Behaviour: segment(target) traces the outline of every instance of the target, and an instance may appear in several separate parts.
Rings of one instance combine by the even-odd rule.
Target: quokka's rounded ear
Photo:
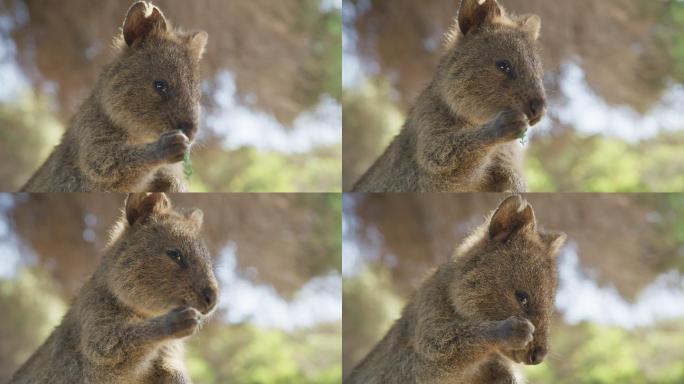
[[[171,203],[165,193],[133,193],[128,195],[125,204],[126,219],[131,226],[137,222],[144,222],[151,216],[165,211],[171,208]]]
[[[496,0],[462,0],[459,10],[458,17],[458,25],[463,35],[467,35],[469,32],[473,32],[483,25],[490,22],[504,14],[504,10],[498,3]]]
[[[185,216],[190,220],[190,221],[192,225],[196,230],[200,230],[202,226],[203,222],[204,215],[202,210],[198,209],[194,209]]]
[[[549,253],[551,256],[555,256],[563,245],[564,245],[567,239],[566,233],[553,231],[554,232],[545,232],[542,237],[549,247]]]
[[[129,47],[138,41],[146,39],[153,33],[165,33],[168,29],[166,20],[160,9],[153,5],[145,1],[139,1],[131,6],[124,21],[123,30],[123,36],[126,43]]]
[[[541,18],[536,15],[524,15],[520,20],[519,24],[521,29],[528,33],[532,36],[533,40],[537,40],[540,36],[541,24]]]
[[[204,53],[208,38],[208,34],[203,31],[199,31],[201,32],[196,32],[191,34],[188,38],[188,45],[193,56],[197,58],[198,60],[201,59]]]
[[[536,227],[536,221],[533,209],[520,195],[513,195],[504,200],[499,206],[491,218],[489,226],[489,236],[492,241],[502,242],[507,240],[513,235],[523,230],[534,230]]]

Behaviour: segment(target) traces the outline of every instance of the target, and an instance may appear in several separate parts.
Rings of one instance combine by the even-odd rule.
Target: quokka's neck
[[[417,99],[407,119],[407,126],[417,130],[442,130],[446,128],[459,126],[468,124],[467,120],[451,108],[442,95],[439,88],[439,79],[436,77],[423,91]]]
[[[98,269],[83,289],[88,291],[82,292],[81,296],[85,299],[84,304],[95,300],[108,308],[109,311],[115,311],[125,317],[143,319],[150,317],[137,311],[132,307],[124,302],[115,292],[114,287],[110,286],[111,282],[116,280],[116,277],[111,276],[111,270],[104,268],[98,268]],[[90,307],[98,307],[96,306],[90,305]]]
[[[79,132],[77,137],[83,137],[84,132],[96,130],[102,133],[106,133],[113,139],[120,137],[127,137],[130,133],[123,127],[118,126],[108,114],[101,98],[101,90],[98,83],[86,100],[84,100],[76,114],[72,117],[71,125],[75,132]]]

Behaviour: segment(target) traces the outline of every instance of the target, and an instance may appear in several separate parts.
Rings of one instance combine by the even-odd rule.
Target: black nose
[[[543,116],[545,112],[546,107],[546,103],[544,99],[536,98],[529,101],[527,115],[531,126],[539,122]]]
[[[209,287],[202,289],[202,298],[207,309],[207,312],[214,308],[216,304],[217,298],[217,294],[216,289]]]
[[[197,132],[197,128],[195,124],[190,122],[184,122],[177,125],[177,129],[182,131],[188,138],[192,140]]]
[[[528,358],[528,363],[532,365],[535,365],[541,363],[546,355],[547,351],[546,348],[539,346],[535,346],[530,352]]]

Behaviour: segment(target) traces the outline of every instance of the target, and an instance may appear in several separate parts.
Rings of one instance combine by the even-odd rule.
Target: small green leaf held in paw
[[[186,152],[183,159],[183,165],[184,173],[187,179],[190,180],[193,173],[192,166],[192,162],[190,158],[189,152]]]

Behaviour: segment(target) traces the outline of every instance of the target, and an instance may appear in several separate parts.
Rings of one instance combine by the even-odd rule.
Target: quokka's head
[[[159,8],[141,0],[129,9],[122,28],[122,35],[117,38],[117,58],[107,69],[102,78],[104,88],[101,101],[110,119],[119,126],[127,129],[133,138],[141,140],[156,140],[161,133],[173,130],[182,130],[190,140],[194,140],[198,130],[201,89],[199,65],[207,40],[207,32],[184,33],[173,29]]]
[[[503,201],[485,225],[458,249],[454,260],[460,265],[461,276],[453,281],[450,288],[452,302],[458,312],[476,322],[504,320],[512,316],[519,316],[527,319],[535,326],[534,339],[522,350],[501,350],[502,354],[517,362],[536,365],[542,361],[549,349],[548,334],[550,322],[554,309],[554,300],[557,284],[557,254],[567,235],[557,232],[546,232],[538,229],[532,207],[519,196],[512,196]]]
[[[218,295],[218,284],[213,273],[211,258],[201,235],[203,212],[197,209],[184,212],[173,209],[167,196],[162,193],[140,194],[129,194],[125,204],[125,217],[120,224],[119,232],[107,255],[106,281],[108,286],[121,301],[138,312],[150,316],[157,316],[179,307],[190,306],[205,314],[209,313],[216,307]]]
[[[546,108],[546,98],[543,83],[543,68],[538,52],[537,43],[541,26],[541,19],[535,15],[516,16],[508,15],[496,0],[462,0],[458,16],[458,22],[447,35],[446,53],[442,60],[438,73],[441,95],[454,112],[477,124],[483,124],[492,120],[502,109],[509,108],[523,112],[528,117],[530,125],[535,125],[544,115]]]

